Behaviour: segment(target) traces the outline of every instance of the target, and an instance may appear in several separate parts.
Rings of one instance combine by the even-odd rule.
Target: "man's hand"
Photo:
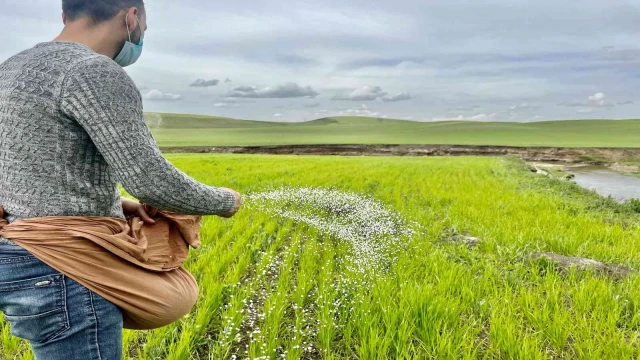
[[[121,197],[123,211],[124,215],[128,218],[133,216],[137,216],[141,218],[145,223],[151,224],[155,224],[157,222],[151,218],[145,211],[142,204],[140,203],[124,197]]]
[[[218,214],[218,216],[225,218],[230,218],[235,215],[235,214],[239,209],[242,205],[241,194],[231,189],[221,187],[220,189],[226,190],[232,192],[234,195],[235,199],[235,203],[234,207],[231,212],[223,214]]]

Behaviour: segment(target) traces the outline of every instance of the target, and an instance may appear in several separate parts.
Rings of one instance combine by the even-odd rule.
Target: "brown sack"
[[[0,235],[10,239],[51,267],[64,274],[123,309],[124,329],[152,329],[162,327],[178,320],[188,313],[196,303],[199,290],[194,277],[181,266],[188,256],[189,246],[197,249],[200,244],[199,234],[202,215],[185,215],[158,209],[143,203],[144,209],[157,222],[153,224],[144,223],[138,215],[125,219],[109,217],[87,216],[53,216],[23,219],[8,224],[4,218],[4,209],[0,206]]]

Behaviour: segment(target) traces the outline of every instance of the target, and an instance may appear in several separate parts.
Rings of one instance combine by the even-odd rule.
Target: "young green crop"
[[[574,269],[564,274],[547,261],[529,261],[532,252],[545,251],[625,265],[635,270],[640,264],[640,229],[635,208],[608,201],[571,183],[532,174],[520,160],[505,158],[463,157],[350,157],[171,154],[166,157],[191,176],[210,185],[233,188],[247,196],[247,205],[230,220],[207,215],[202,225],[202,247],[192,251],[185,266],[198,280],[201,295],[190,315],[169,326],[151,331],[125,331],[125,359],[409,359],[511,359],[627,359],[640,357],[640,281],[635,273],[620,279]],[[353,246],[337,233],[329,233],[312,223],[270,213],[267,209],[248,205],[252,194],[295,188],[330,189],[371,198],[399,217],[420,224],[416,232],[402,238],[402,251],[395,253],[389,267],[365,276],[353,263]],[[24,343],[7,336],[8,325],[2,321],[3,342],[0,354],[8,358],[28,358]],[[478,237],[481,243],[475,248],[443,240],[455,233]]]

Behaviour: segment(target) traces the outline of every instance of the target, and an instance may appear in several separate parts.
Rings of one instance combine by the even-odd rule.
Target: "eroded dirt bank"
[[[507,155],[518,156],[528,161],[549,161],[576,162],[598,164],[607,164],[640,160],[640,148],[574,148],[552,147],[524,147],[490,146],[440,145],[396,145],[374,144],[372,145],[292,145],[258,146],[190,147],[162,147],[161,150],[166,153],[221,153],[244,154],[273,154],[306,155],[381,156],[466,156],[470,155],[479,156],[503,156]]]

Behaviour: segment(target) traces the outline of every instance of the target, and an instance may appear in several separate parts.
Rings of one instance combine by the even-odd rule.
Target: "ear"
[[[138,25],[136,19],[136,15],[138,15],[138,9],[134,7],[127,9],[126,16],[126,18],[129,31],[133,33],[137,27]]]
[[[62,14],[62,20],[64,25],[66,25],[67,21],[66,15],[63,13]]]

